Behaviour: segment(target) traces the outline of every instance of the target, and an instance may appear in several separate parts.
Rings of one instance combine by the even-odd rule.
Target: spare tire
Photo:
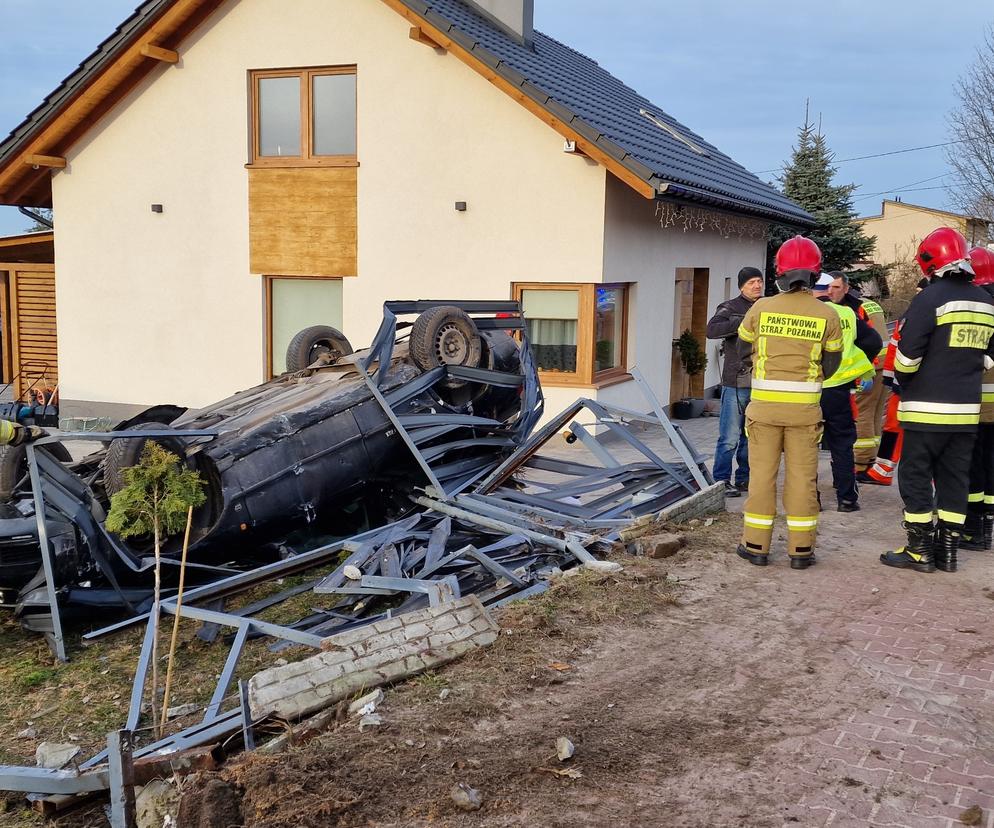
[[[109,497],[125,487],[123,471],[138,464],[144,446],[149,439],[183,459],[185,452],[185,448],[181,439],[159,438],[119,438],[111,441],[103,463],[105,491]],[[128,427],[125,431],[136,430],[171,430],[169,425],[157,422],[143,422]]]
[[[13,494],[14,490],[18,483],[28,472],[26,446],[23,444],[15,446],[9,445],[0,446],[0,499],[9,500]],[[72,463],[72,456],[62,443],[56,442],[37,447],[37,450],[46,452],[55,459],[64,463]]]
[[[345,336],[335,328],[328,326],[311,326],[297,333],[288,345],[286,353],[286,366],[288,372],[297,372],[307,368],[320,358],[321,354],[330,354],[336,359],[353,353],[353,348]]]
[[[442,365],[454,365],[474,368],[480,365],[482,352],[481,337],[474,321],[466,312],[456,306],[437,306],[422,313],[415,321],[412,327],[409,344],[409,352],[415,364],[424,371],[429,371]],[[448,379],[445,384],[452,389],[465,383],[460,380]]]

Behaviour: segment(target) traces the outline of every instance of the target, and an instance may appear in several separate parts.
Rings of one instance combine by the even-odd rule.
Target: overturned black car
[[[524,327],[518,305],[511,302],[386,302],[383,322],[370,348],[355,353],[343,335],[330,327],[309,328],[293,339],[288,350],[288,373],[197,412],[160,405],[116,427],[104,449],[73,463],[60,443],[41,444],[35,453],[58,604],[70,611],[96,607],[140,612],[150,599],[151,543],[124,542],[103,528],[110,497],[123,486],[122,470],[135,463],[147,439],[153,439],[177,454],[206,481],[207,501],[194,515],[187,578],[203,582],[294,550],[287,540],[302,531],[340,537],[394,520],[412,509],[415,489],[430,486],[449,494],[461,491],[490,472],[527,439],[542,413],[542,395],[525,338],[513,335]],[[47,632],[50,626],[48,592],[42,562],[35,497],[24,454],[7,451],[0,464],[0,606],[15,611],[25,626]],[[176,562],[181,538],[171,538],[163,551],[167,561]]]

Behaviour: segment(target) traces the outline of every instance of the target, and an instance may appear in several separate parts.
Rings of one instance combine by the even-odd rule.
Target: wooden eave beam
[[[647,199],[655,199],[657,192],[654,187],[601,149],[596,143],[588,140],[529,97],[520,89],[505,79],[436,27],[423,19],[399,0],[382,0],[385,4],[403,17],[432,41],[458,58],[467,65],[567,139],[575,142],[578,149],[603,166],[618,178]]]
[[[58,169],[64,169],[67,165],[67,159],[62,156],[56,156],[40,154],[32,154],[24,156],[24,163],[33,168],[39,168],[44,167]]]
[[[410,28],[409,35],[410,39],[436,49],[445,49],[442,45],[429,35],[419,26],[413,26]]]
[[[175,48],[222,4],[223,0],[175,0],[165,12],[143,30],[135,33],[134,39],[115,60],[85,86],[76,90],[74,95],[48,123],[36,132],[30,142],[0,168],[0,193],[4,194],[2,203],[35,206],[51,201],[50,177],[46,174],[43,181],[38,178],[39,172],[26,160],[28,156],[51,154],[56,151],[63,154],[143,79],[160,64],[158,60],[149,60],[142,49],[150,44],[169,52],[169,47]]]
[[[145,43],[141,48],[141,55],[166,63],[173,64],[179,62],[179,55],[177,51],[161,47],[151,43]]]
[[[30,245],[41,245],[54,242],[54,231],[36,236],[29,236],[26,234],[21,234],[17,236],[5,238],[0,238],[0,248]]]

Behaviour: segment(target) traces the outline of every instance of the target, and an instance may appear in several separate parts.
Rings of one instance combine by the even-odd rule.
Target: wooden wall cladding
[[[252,273],[265,275],[342,277],[357,275],[357,167],[269,168],[249,168],[249,213],[250,269]]]
[[[29,386],[55,388],[58,383],[58,362],[56,320],[55,274],[53,265],[32,265],[0,264],[0,270],[6,270],[8,292],[0,309],[3,316],[4,346],[8,351],[5,360],[5,374],[12,371],[15,376],[14,391],[16,398],[22,399]]]

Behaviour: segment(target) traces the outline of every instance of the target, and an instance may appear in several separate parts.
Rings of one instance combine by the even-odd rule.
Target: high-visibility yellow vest
[[[882,342],[885,343],[873,363],[877,370],[882,370],[887,348],[886,344],[889,340],[889,335],[887,327],[886,316],[881,306],[877,303],[869,299],[862,299],[862,309],[866,314],[865,321],[874,328],[881,337]]]
[[[843,348],[841,365],[834,374],[823,382],[823,387],[830,388],[844,385],[874,372],[874,367],[863,351],[858,348],[855,344],[857,319],[854,311],[850,307],[829,302],[828,304],[838,313],[842,330]]]

